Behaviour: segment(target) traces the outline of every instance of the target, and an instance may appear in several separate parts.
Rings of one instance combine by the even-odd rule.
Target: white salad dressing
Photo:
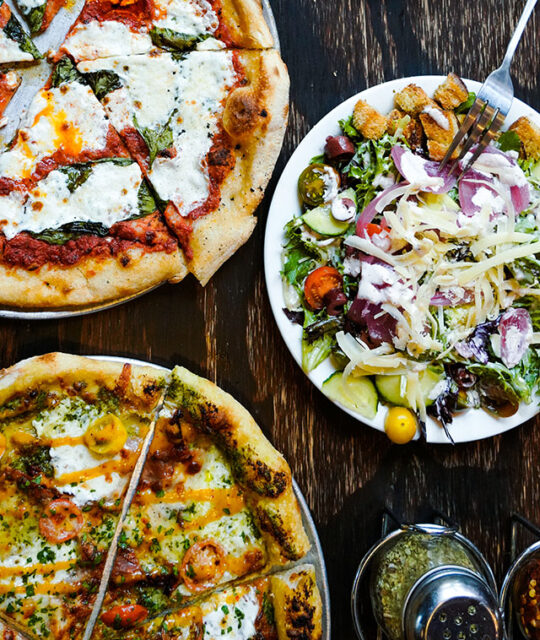
[[[403,174],[407,176],[412,186],[416,186],[420,188],[432,187],[437,188],[441,187],[444,182],[443,178],[429,176],[425,169],[425,160],[419,155],[412,153],[404,153],[401,159]]]
[[[440,108],[435,107],[431,105],[429,105],[424,108],[423,112],[431,117],[435,122],[438,126],[445,130],[449,130],[450,127],[448,119]]]

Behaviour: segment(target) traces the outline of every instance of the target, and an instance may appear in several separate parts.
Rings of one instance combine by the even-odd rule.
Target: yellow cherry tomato
[[[96,420],[88,427],[84,435],[84,441],[87,447],[94,453],[101,455],[116,455],[124,446],[127,439],[127,432],[125,427],[121,420],[116,416],[112,414],[108,414]]]
[[[21,447],[32,445],[37,441],[34,435],[30,433],[25,431],[20,430],[14,432],[11,436],[11,440],[16,446]]]
[[[417,423],[415,415],[407,408],[395,406],[389,409],[385,423],[385,431],[389,439],[396,444],[405,444],[411,441],[415,436],[417,429]]]
[[[0,433],[0,460],[4,454],[6,450],[6,438],[4,434],[2,433]]]

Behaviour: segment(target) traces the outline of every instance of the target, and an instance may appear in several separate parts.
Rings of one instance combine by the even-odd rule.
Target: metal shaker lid
[[[408,594],[403,613],[403,631],[406,640],[502,640],[503,635],[502,615],[498,606],[497,595],[482,576],[466,568],[457,566],[441,566],[430,571],[420,578]]]

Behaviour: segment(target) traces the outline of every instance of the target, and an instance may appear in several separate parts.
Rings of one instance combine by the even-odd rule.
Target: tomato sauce
[[[0,28],[3,29],[7,24],[11,16],[11,12],[10,8],[5,1],[4,1],[2,5],[0,5]]]
[[[75,238],[62,245],[54,245],[35,238],[24,232],[9,240],[0,236],[1,261],[9,266],[20,267],[30,271],[40,269],[45,263],[68,267],[76,264],[85,257],[100,258],[107,258],[121,256],[122,265],[128,267],[129,257],[125,254],[128,249],[135,247],[143,248],[148,252],[162,252],[171,253],[176,250],[178,244],[161,221],[159,213],[155,213],[142,219],[118,223],[111,228],[109,236],[103,237],[87,234]]]
[[[120,6],[120,3],[107,0],[94,0],[85,4],[79,18],[74,26],[87,23],[96,20],[101,22],[108,21],[115,21],[120,22],[136,30],[149,26],[152,16],[152,2],[149,0],[138,0],[124,6]]]

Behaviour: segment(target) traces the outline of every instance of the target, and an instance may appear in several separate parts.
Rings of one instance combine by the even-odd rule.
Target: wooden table
[[[464,533],[477,543],[494,567],[499,581],[509,565],[508,517],[515,510],[540,523],[540,484],[539,480],[540,422],[531,422],[498,438],[453,448],[419,443],[404,447],[392,446],[386,437],[341,413],[305,378],[286,349],[274,323],[265,292],[262,255],[265,217],[272,192],[271,187],[260,211],[261,221],[252,239],[220,271],[204,290],[191,278],[180,286],[166,286],[125,306],[91,316],[55,322],[0,321],[0,366],[8,366],[23,358],[54,350],[85,354],[110,354],[137,357],[165,365],[180,363],[217,382],[250,409],[270,439],[286,456],[315,516],[326,558],[332,599],[333,637],[342,640],[354,637],[349,611],[349,594],[357,563],[370,545],[379,537],[381,510],[385,504],[408,519],[428,519],[433,506],[444,511],[461,523]],[[289,65],[292,83],[290,126],[276,176],[302,137],[323,115],[347,97],[368,86],[403,76],[454,71],[465,77],[481,79],[500,62],[508,38],[524,2],[518,0],[272,0],[285,59]],[[540,13],[538,9],[521,45],[514,66],[516,96],[540,110],[539,52],[540,48]]]

